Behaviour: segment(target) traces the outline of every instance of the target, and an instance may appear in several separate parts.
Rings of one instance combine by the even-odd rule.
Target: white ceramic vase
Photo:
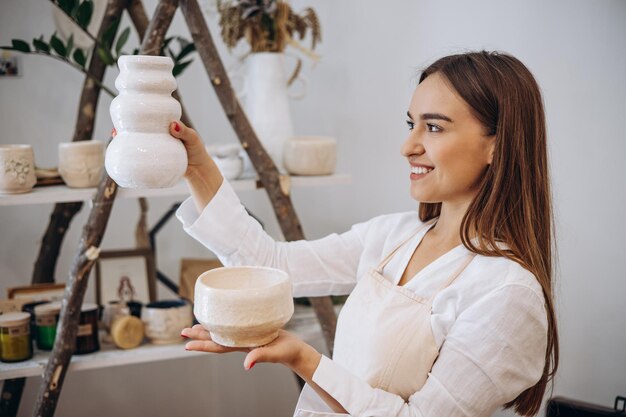
[[[110,177],[121,187],[132,188],[164,188],[173,186],[182,178],[187,167],[187,155],[183,144],[169,134],[169,126],[172,121],[181,118],[181,105],[170,95],[176,88],[176,81],[172,74],[173,62],[169,57],[153,56],[127,56],[119,57],[118,64],[121,72],[114,83],[120,94],[111,102],[110,113],[117,134],[107,148],[105,159],[105,167]]]
[[[246,59],[246,72],[243,91],[240,95],[245,101],[246,113],[253,128],[264,147],[281,173],[285,172],[283,160],[283,148],[287,139],[293,135],[293,127],[290,112],[286,78],[284,66],[284,57],[283,53],[263,52],[250,54]]]

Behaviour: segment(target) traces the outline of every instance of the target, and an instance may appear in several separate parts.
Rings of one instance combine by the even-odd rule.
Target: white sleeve
[[[222,263],[226,266],[252,265],[273,267],[286,271],[293,280],[294,297],[349,294],[356,284],[357,269],[367,228],[366,223],[353,226],[350,231],[340,234],[332,234],[319,240],[290,242],[277,242],[263,230],[260,224],[246,212],[238,197],[228,182],[224,180],[219,190],[199,216],[192,199],[188,198],[179,208],[176,214],[186,232],[216,254]]]
[[[313,376],[313,381],[338,401],[354,417],[402,416],[445,417],[462,416],[475,417],[490,416],[497,409],[512,400],[539,380],[543,372],[547,339],[547,319],[543,298],[530,288],[519,284],[507,284],[491,292],[460,314],[443,344],[439,355],[423,387],[406,401],[400,396],[375,388],[331,360],[324,356]]]

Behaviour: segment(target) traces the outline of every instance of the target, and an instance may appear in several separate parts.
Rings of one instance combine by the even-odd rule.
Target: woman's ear
[[[490,142],[491,142],[488,147],[488,157],[487,164],[490,165],[491,165],[493,161],[493,157],[495,149],[495,135],[490,138]]]

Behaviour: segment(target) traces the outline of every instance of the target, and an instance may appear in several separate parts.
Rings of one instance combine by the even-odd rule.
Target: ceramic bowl
[[[254,347],[268,344],[278,336],[278,330],[288,322],[294,311],[291,280],[285,271],[266,267],[223,267],[210,270],[200,275],[195,284],[194,304],[194,313],[199,323],[209,331],[213,340],[219,344],[232,347]]]
[[[155,344],[162,344],[175,343],[182,340],[180,333],[184,327],[191,327],[192,321],[192,312],[190,304],[182,300],[162,300],[147,304],[143,308],[141,314],[141,318],[144,323],[146,336]]]
[[[320,136],[295,136],[289,138],[285,144],[284,153],[284,163],[287,170],[290,174],[299,175],[329,175],[334,172],[336,164],[336,152],[337,146],[335,138]]]

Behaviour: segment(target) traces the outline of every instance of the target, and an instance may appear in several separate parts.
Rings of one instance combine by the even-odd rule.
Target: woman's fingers
[[[112,128],[111,135],[112,138],[116,136],[117,134],[116,129],[114,128]]]
[[[243,351],[239,348],[233,348],[220,345],[216,343],[211,340],[195,340],[189,342],[185,345],[185,349],[188,350],[199,351],[213,353],[225,353],[237,351]]]
[[[170,125],[170,134],[176,138],[180,139],[184,142],[192,142],[198,140],[199,142],[199,138],[195,130],[186,126],[180,121],[173,121]]]
[[[209,332],[200,325],[196,325],[191,328],[186,328],[181,331],[181,336],[188,338],[199,340],[211,340]]]

